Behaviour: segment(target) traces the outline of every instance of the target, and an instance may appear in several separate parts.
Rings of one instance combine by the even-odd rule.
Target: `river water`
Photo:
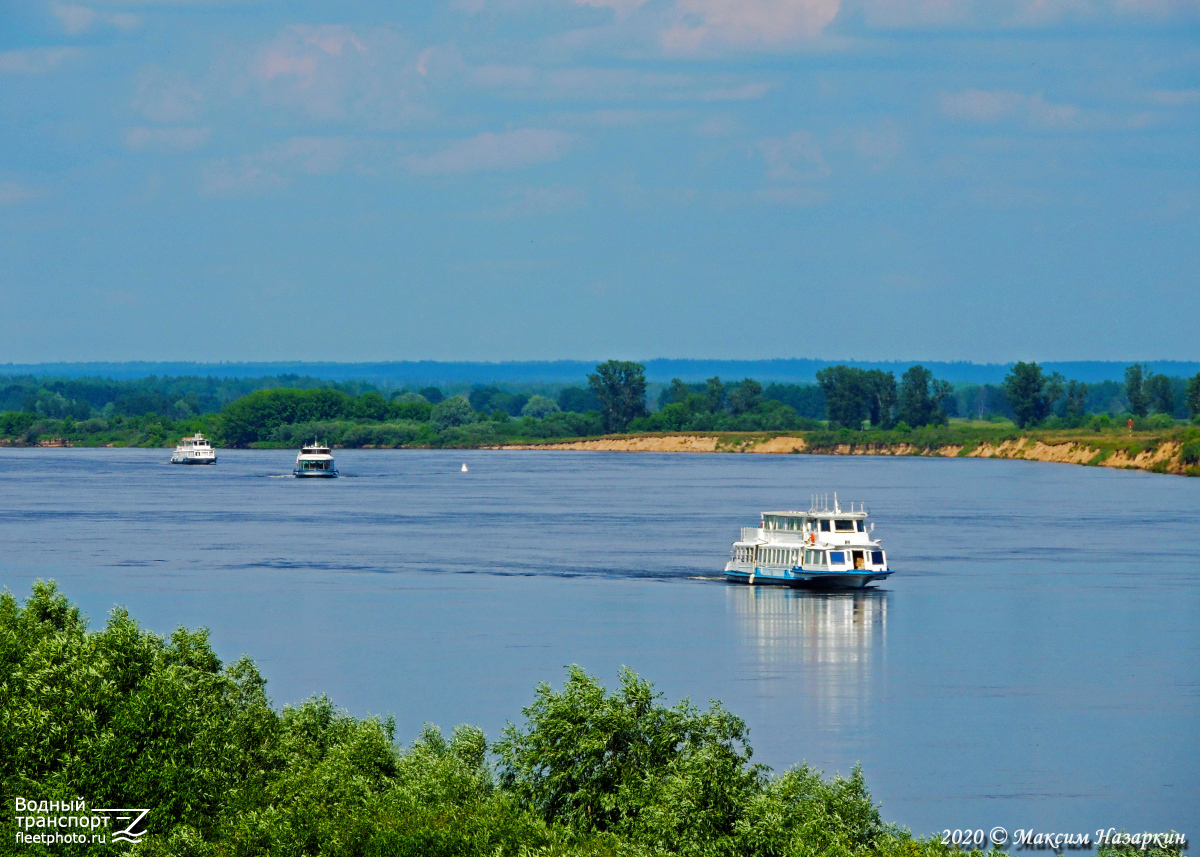
[[[578,663],[612,686],[622,664],[653,681],[668,699],[719,700],[749,723],[756,759],[780,769],[806,761],[832,774],[860,764],[885,817],[925,835],[948,827],[1090,833],[1102,827],[1200,834],[1200,480],[1068,465],[959,459],[546,452],[338,451],[342,480],[288,479],[294,452],[221,451],[217,467],[171,467],[160,450],[8,450],[0,450],[0,584],[23,598],[34,578],[52,578],[100,626],[113,605],[125,605],[143,626],[165,635],[178,625],[207,627],[222,658],[254,657],[278,706],[324,693],[356,715],[393,714],[406,742],[425,724],[477,723],[493,737],[530,702],[537,682],[561,683],[565,665]],[[867,502],[896,574],[877,590],[854,594],[820,594],[732,585],[716,580],[740,527],[756,525],[761,509],[807,508],[812,492],[836,492],[842,501]]]

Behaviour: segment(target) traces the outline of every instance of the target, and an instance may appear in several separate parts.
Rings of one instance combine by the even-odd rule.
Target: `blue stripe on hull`
[[[726,570],[726,581],[733,582],[804,587],[862,588],[875,581],[885,579],[892,571],[875,571],[862,573],[848,572],[823,572],[799,569],[764,574],[761,569],[755,569],[754,573],[737,570]]]

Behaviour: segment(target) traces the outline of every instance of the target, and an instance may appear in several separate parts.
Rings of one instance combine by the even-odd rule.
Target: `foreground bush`
[[[431,726],[408,748],[397,748],[391,720],[359,719],[337,711],[324,696],[278,713],[269,705],[261,675],[248,659],[222,667],[203,632],[177,631],[167,640],[141,630],[123,610],[114,611],[103,631],[89,632],[82,616],[52,584],[38,582],[23,606],[8,592],[0,598],[0,854],[126,854],[210,857],[244,855],[379,855],[511,857],[541,855],[749,855],[753,857],[947,854],[951,850],[883,824],[859,773],[828,781],[806,766],[773,778],[765,767],[752,764],[745,723],[716,704],[703,711],[685,701],[668,709],[647,682],[626,670],[612,695],[579,668],[571,668],[561,693],[540,685],[523,726],[509,726],[490,759],[485,736],[476,728],[459,726],[448,739]],[[15,844],[14,800],[70,801],[80,796],[92,807],[147,807],[146,838],[137,845]]]

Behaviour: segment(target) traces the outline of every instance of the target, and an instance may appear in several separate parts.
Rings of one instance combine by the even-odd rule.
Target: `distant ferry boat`
[[[302,447],[297,456],[296,464],[292,474],[297,477],[308,477],[331,478],[339,476],[330,447],[318,444],[314,441],[314,445],[307,445]]]
[[[216,464],[216,453],[208,440],[198,433],[192,437],[184,437],[176,447],[171,459],[171,464]]]
[[[743,527],[740,540],[733,543],[731,559],[724,570],[728,581],[796,586],[824,586],[842,588],[860,588],[891,575],[880,541],[872,539],[873,524],[869,529],[866,520],[869,514],[861,504],[857,510],[852,503],[849,512],[840,508],[835,493],[833,509],[826,502],[819,508],[815,497],[809,511],[764,511],[759,528]]]

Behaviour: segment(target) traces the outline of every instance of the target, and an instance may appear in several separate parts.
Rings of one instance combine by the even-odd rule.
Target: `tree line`
[[[100,397],[125,389],[99,412],[92,408],[65,396],[87,390],[88,378],[75,387],[25,389],[24,409],[0,412],[0,438],[30,444],[50,435],[82,439],[88,442],[160,446],[185,432],[202,431],[227,445],[292,444],[317,437],[341,446],[465,446],[497,443],[517,438],[581,437],[608,433],[682,431],[792,431],[824,428],[885,431],[943,425],[960,414],[959,401],[968,399],[965,417],[999,413],[1023,427],[1078,428],[1088,419],[1095,429],[1111,424],[1109,412],[1160,421],[1165,429],[1180,415],[1200,418],[1200,375],[1185,381],[1149,372],[1140,363],[1127,367],[1124,383],[1086,384],[1044,371],[1037,363],[1015,363],[1002,385],[957,389],[921,365],[913,365],[897,380],[894,373],[835,364],[818,371],[815,384],[762,384],[752,378],[729,382],[715,376],[697,384],[675,379],[662,388],[651,410],[644,364],[612,360],[597,365],[584,385],[538,393],[480,384],[459,395],[450,395],[436,386],[385,393],[365,385],[326,385],[311,379],[258,379],[254,383],[286,381],[297,385],[261,387],[231,399],[217,413],[197,414],[178,402],[157,413],[149,405],[166,403],[176,391],[153,393],[153,387],[98,386],[93,392]],[[1098,401],[1104,414],[1093,415]]]

